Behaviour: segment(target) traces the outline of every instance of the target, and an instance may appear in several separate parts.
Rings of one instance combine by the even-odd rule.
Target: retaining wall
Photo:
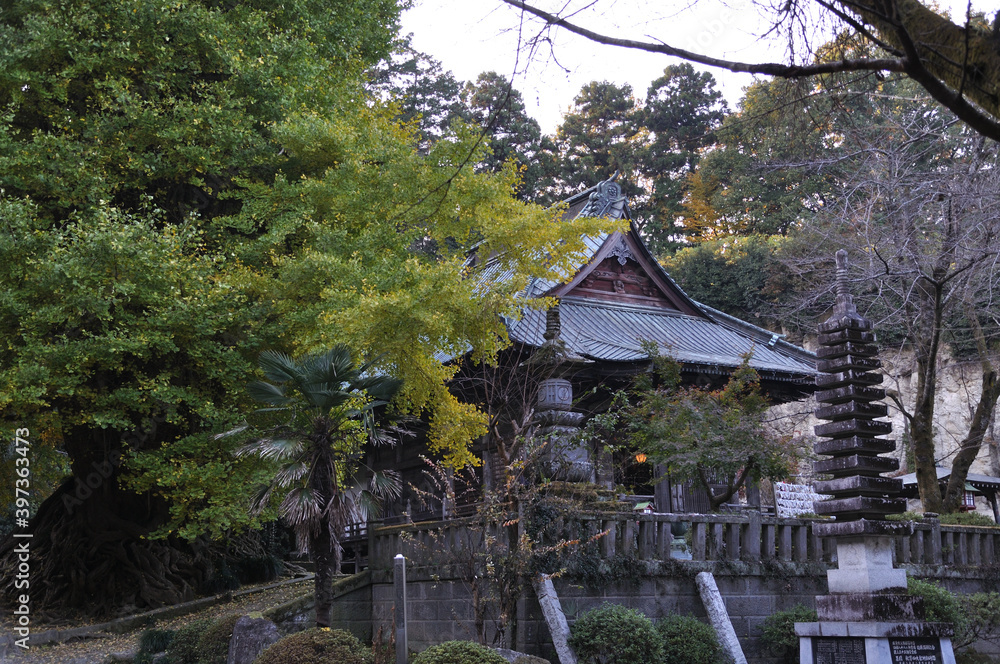
[[[761,651],[759,640],[764,619],[776,612],[801,604],[811,608],[815,606],[815,596],[827,593],[826,566],[818,564],[751,564],[736,562],[674,561],[668,569],[651,564],[649,574],[633,583],[611,584],[601,588],[586,587],[568,578],[555,578],[554,583],[568,619],[571,625],[579,615],[606,602],[624,605],[639,610],[654,620],[670,614],[690,614],[703,619],[706,615],[693,578],[700,571],[712,572],[728,609],[734,628],[748,658],[754,664],[779,664]],[[418,652],[434,644],[453,639],[477,640],[471,587],[447,566],[408,568],[407,575],[409,645],[412,650]],[[535,595],[529,587],[519,603],[516,640],[509,645],[520,651],[538,655],[555,662],[555,653]],[[371,623],[376,634],[380,627],[387,638],[393,623],[394,590],[391,570],[372,570],[370,578]],[[991,581],[976,570],[940,570],[930,566],[904,565],[912,575],[933,580],[955,592],[972,593],[989,589]],[[343,626],[362,636],[356,629],[365,600],[346,596],[349,602],[336,614],[344,617]],[[487,642],[493,642],[496,637],[495,607],[488,607],[484,628]]]

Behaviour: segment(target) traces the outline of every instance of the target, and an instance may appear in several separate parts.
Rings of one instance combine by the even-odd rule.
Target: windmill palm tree
[[[282,422],[265,430],[263,435],[237,451],[238,455],[255,455],[279,464],[273,478],[255,497],[252,508],[259,512],[267,505],[276,491],[284,492],[279,509],[281,516],[293,527],[301,550],[307,548],[316,567],[315,580],[316,626],[329,627],[332,608],[332,577],[339,570],[341,559],[340,538],[348,524],[365,519],[380,506],[381,499],[399,494],[398,475],[372,472],[360,462],[362,447],[366,441],[387,442],[374,425],[373,409],[386,403],[398,389],[401,381],[386,377],[367,375],[370,364],[356,367],[347,346],[339,345],[327,351],[294,359],[280,352],[264,351],[258,361],[266,380],[249,384],[249,396],[269,406],[258,411],[285,415]]]

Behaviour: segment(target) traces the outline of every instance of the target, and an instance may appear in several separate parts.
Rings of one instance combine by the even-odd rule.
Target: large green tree
[[[174,447],[195,450],[202,461],[183,480],[189,496],[178,504],[216,514],[215,531],[225,530],[227,505],[241,502],[231,458],[208,434],[239,411],[238,382],[254,367],[248,356],[277,337],[278,329],[267,324],[269,303],[244,287],[252,273],[234,251],[261,228],[235,228],[225,221],[241,208],[241,192],[255,182],[271,182],[284,158],[271,131],[291,107],[310,102],[310,89],[335,61],[355,69],[386,54],[399,9],[392,0],[337,2],[322,9],[306,2],[240,4],[85,1],[55,4],[30,1],[7,3],[0,17],[0,99],[6,111],[0,129],[0,185],[7,208],[2,236],[3,332],[6,343],[0,354],[0,406],[5,425],[29,427],[38,450],[58,448],[68,456],[71,473],[33,518],[35,577],[31,595],[39,610],[55,604],[108,612],[121,605],[157,605],[187,598],[210,571],[196,549],[151,543],[142,538],[170,521],[171,504],[156,492],[139,494],[126,487],[122,475],[132,456]]]
[[[517,284],[477,281],[464,253],[476,244],[527,275],[554,275],[580,247],[578,233],[597,229],[550,223],[551,215],[513,200],[514,173],[473,174],[475,134],[466,131],[419,154],[414,128],[394,121],[395,109],[365,93],[363,70],[389,52],[399,8],[391,0],[265,3],[158,3],[145,0],[78,1],[55,4],[31,1],[8,4],[0,16],[0,185],[4,215],[0,236],[0,330],[0,416],[6,428],[28,427],[38,460],[66,455],[71,472],[33,516],[34,606],[110,613],[120,606],[156,606],[189,597],[210,572],[197,544],[201,535],[219,536],[248,523],[245,486],[267,469],[234,460],[229,441],[214,437],[250,407],[242,391],[263,347],[299,353],[347,342],[361,358],[384,353],[383,369],[407,380],[397,407],[430,417],[434,448],[458,466],[471,460],[466,443],[484,429],[484,414],[455,400],[444,384],[454,370],[435,361],[435,353],[474,346],[486,361],[507,341],[498,313],[513,314]],[[9,539],[2,565],[5,575],[14,570]]]
[[[392,56],[370,71],[371,87],[375,92],[397,104],[401,121],[414,123],[419,129],[419,142],[422,149],[426,150],[430,144],[447,134],[453,122],[468,115],[461,97],[463,87],[452,72],[444,69],[441,62],[429,55],[416,50],[411,46],[412,35],[408,35],[396,45]]]
[[[678,243],[672,237],[680,235],[676,223],[683,215],[683,203],[689,188],[689,177],[700,161],[702,151],[716,142],[715,132],[721,124],[728,107],[709,72],[697,72],[689,63],[668,66],[662,75],[650,84],[641,116],[641,124],[648,134],[648,144],[641,155],[639,170],[651,194],[645,210],[640,211],[643,223],[642,232],[654,254],[664,254]]]
[[[721,240],[734,235],[784,235],[821,207],[830,194],[840,155],[835,150],[837,125],[849,119],[832,97],[807,93],[795,82],[765,81],[751,85],[746,89],[736,112],[728,116],[717,133],[718,144],[686,179],[687,187],[682,207],[682,229],[691,241]]]
[[[573,107],[566,113],[555,138],[556,150],[555,171],[546,185],[550,195],[559,200],[610,177],[616,172],[620,173],[624,193],[631,198],[644,194],[638,183],[638,152],[642,142],[638,135],[640,107],[629,85],[595,81],[585,85],[575,98]]]
[[[494,173],[499,171],[512,159],[520,169],[522,181],[519,194],[526,200],[534,200],[538,194],[539,181],[543,173],[543,151],[551,151],[551,139],[542,136],[539,123],[528,115],[521,93],[502,75],[492,71],[480,74],[476,81],[467,83],[463,89],[462,96],[470,120],[482,128],[489,141],[490,151],[479,166]]]

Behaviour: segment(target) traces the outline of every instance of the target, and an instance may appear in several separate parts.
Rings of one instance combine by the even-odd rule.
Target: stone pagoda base
[[[795,631],[800,643],[800,664],[956,664],[951,639],[953,632],[951,624],[919,622],[844,622],[823,621],[815,623],[795,623]]]

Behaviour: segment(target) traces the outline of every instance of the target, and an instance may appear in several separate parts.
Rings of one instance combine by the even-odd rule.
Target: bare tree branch
[[[665,43],[644,42],[614,37],[590,30],[557,15],[550,13],[519,0],[502,0],[506,3],[541,18],[548,24],[560,27],[598,43],[682,58],[686,60],[739,73],[759,74],[787,78],[799,78],[823,74],[853,71],[882,71],[905,72],[905,63],[899,59],[845,59],[808,65],[791,65],[779,63],[746,63],[716,58],[671,46]]]
[[[521,0],[502,0],[507,4],[543,20],[547,25],[560,27],[597,43],[676,57],[695,63],[739,73],[759,74],[783,78],[800,78],[850,71],[903,72],[923,87],[933,98],[952,111],[956,116],[981,135],[1000,141],[1000,65],[1000,49],[989,39],[989,35],[969,24],[963,27],[919,5],[916,0],[889,0],[883,3],[872,0],[834,0],[845,9],[837,9],[827,0],[815,1],[873,43],[901,57],[844,59],[807,64],[789,64],[773,62],[751,63],[722,59],[675,47],[668,44],[620,38],[589,29],[558,14],[547,11]],[[948,46],[955,41],[955,57],[949,56],[942,44]],[[927,35],[928,39],[915,39],[914,34]]]

